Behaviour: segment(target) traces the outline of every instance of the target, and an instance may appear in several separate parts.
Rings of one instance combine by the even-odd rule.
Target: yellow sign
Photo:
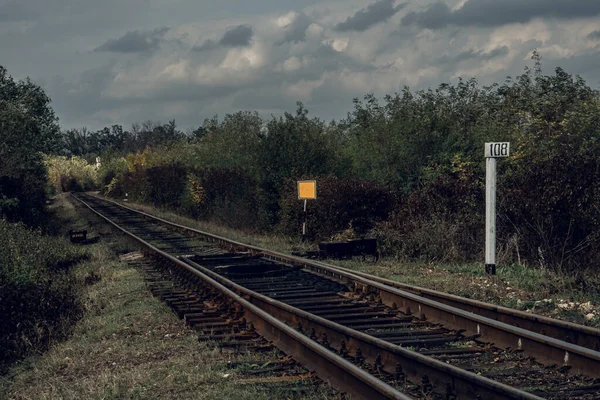
[[[298,198],[301,199],[316,199],[317,194],[316,191],[316,181],[312,180],[313,181],[298,181]]]

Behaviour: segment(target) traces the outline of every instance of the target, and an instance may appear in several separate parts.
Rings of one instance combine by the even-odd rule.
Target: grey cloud
[[[113,70],[116,62],[111,62],[84,71],[74,81],[68,81],[61,77],[55,76],[48,84],[49,94],[55,93],[59,95],[52,96],[52,106],[62,120],[77,121],[70,126],[90,124],[84,120],[97,111],[126,105],[118,99],[106,98],[102,94],[106,88],[112,81],[116,73]]]
[[[452,19],[451,11],[447,4],[439,2],[432,5],[423,12],[411,12],[402,18],[402,24],[409,25],[416,25],[431,29],[437,29],[442,28],[450,23],[451,17]]]
[[[554,67],[558,67],[559,66],[572,75],[578,75],[585,79],[588,85],[596,89],[600,88],[600,74],[597,67],[600,63],[600,51],[598,51],[557,60],[547,61],[549,65],[545,65],[543,60],[543,71],[546,73],[552,71]]]
[[[395,7],[394,6],[394,0],[380,0],[371,4],[365,8],[358,11],[353,16],[349,17],[343,22],[336,25],[335,30],[340,31],[364,31],[374,25],[387,20],[404,7],[407,3],[403,3]]]
[[[216,42],[212,40],[206,40],[199,46],[194,46],[193,49],[195,51],[205,51],[215,49],[219,47],[217,43],[218,42]]]
[[[446,3],[440,2],[435,3],[423,11],[408,13],[402,20],[402,24],[417,25],[424,28],[439,29],[448,25],[469,26],[487,26],[492,27],[512,23],[523,23],[537,17],[568,19],[588,17],[600,13],[600,2],[587,0],[555,0],[551,1],[543,0],[505,0],[501,1],[495,0],[468,0],[461,9],[452,11]]]
[[[306,31],[313,21],[305,14],[301,13],[294,19],[292,23],[284,28],[284,38],[277,44],[281,44],[289,42],[300,42],[305,40],[306,36]]]
[[[63,127],[87,126],[92,130],[118,122],[125,125],[150,118],[166,120],[176,117],[180,128],[198,126],[205,117],[245,109],[257,109],[267,117],[295,110],[296,92],[302,98],[303,84],[313,87],[323,79],[322,85],[301,99],[314,116],[343,119],[352,107],[352,99],[373,91],[378,97],[407,85],[414,89],[436,88],[441,82],[454,82],[457,74],[476,74],[482,84],[504,81],[507,75],[516,76],[522,73],[524,64],[532,65],[527,56],[535,47],[570,46],[560,32],[569,27],[561,21],[583,15],[590,17],[582,28],[588,26],[589,40],[573,48],[579,57],[542,60],[544,73],[551,73],[556,65],[570,73],[582,75],[593,88],[600,88],[600,52],[589,54],[594,44],[600,44],[599,18],[591,19],[600,0],[571,0],[565,10],[566,0],[498,0],[496,6],[489,0],[469,0],[461,10],[453,11],[440,0],[415,1],[391,18],[402,19],[403,13],[412,11],[393,37],[367,29],[387,17],[384,12],[374,13],[377,7],[395,12],[394,6],[408,1],[364,0],[359,13],[347,2],[326,3],[315,0],[265,0],[237,3],[232,0],[217,2],[180,0],[177,8],[158,0],[0,0],[0,54],[11,54],[0,59],[15,78],[30,77],[45,86]],[[510,43],[510,49],[502,47],[485,52],[474,49],[473,43],[487,43],[493,29],[481,29],[479,25],[494,27],[505,21],[526,21],[534,16],[542,17],[550,34],[543,43],[523,37]],[[243,46],[258,41],[268,50],[260,54],[261,67],[242,71],[240,79],[231,71],[233,79],[197,80],[194,72],[219,67],[229,46]],[[172,46],[175,36],[207,29],[205,23],[214,27],[214,34],[201,38],[197,44],[218,50],[213,52],[189,52],[189,36],[183,46]],[[335,23],[328,23],[337,16],[341,26],[354,34],[348,51],[336,52],[329,43],[338,35]],[[159,75],[167,65],[175,65],[180,61],[185,64],[182,75]],[[421,26],[449,27],[440,34],[414,35]],[[274,17],[297,9],[287,26],[277,28]],[[169,32],[152,40],[153,29],[162,26],[172,27]],[[313,38],[307,29],[313,21],[325,29]],[[296,69],[289,70],[295,63],[284,63],[292,57],[300,59]],[[141,57],[113,57],[114,54],[145,55]],[[489,66],[496,62],[503,67],[500,71]],[[90,54],[84,50],[105,47]],[[421,77],[416,70],[430,70]],[[452,6],[458,0],[442,0]],[[122,53],[136,49],[145,53]],[[551,17],[564,18],[560,21],[548,21]],[[138,10],[151,4],[143,14]],[[115,83],[116,75],[124,80]],[[373,57],[362,57],[375,51]]]
[[[259,86],[244,89],[231,95],[233,98],[231,104],[234,109],[241,110],[258,110],[270,112],[270,111],[277,112],[282,109],[293,110],[295,107],[296,99],[281,97],[281,90],[280,83],[272,80],[265,80],[264,84]]]
[[[325,44],[320,44],[316,47],[312,47],[310,51],[307,51],[304,57],[309,61],[308,65],[292,72],[284,72],[280,74],[269,73],[266,77],[270,79],[288,82],[289,79],[297,80],[319,80],[324,73],[346,70],[368,72],[378,68],[368,63],[364,63],[355,59],[343,52],[338,52],[329,45]]]
[[[600,30],[596,30],[592,32],[587,36],[587,38],[592,40],[596,40],[600,41]]]
[[[17,22],[31,20],[35,19],[40,13],[35,12],[31,7],[27,7],[22,1],[18,1],[13,0],[0,5],[0,22]]]
[[[488,61],[495,58],[507,55],[510,49],[506,46],[502,46],[494,49],[488,52],[480,51],[476,51],[472,49],[462,52],[455,56],[450,59],[444,56],[441,60],[448,61],[452,61],[457,63],[469,60],[474,59],[482,61]]]
[[[223,46],[235,47],[242,46],[247,46],[249,45],[253,35],[252,27],[245,25],[241,25],[239,26],[227,31],[220,40],[219,44]]]
[[[240,25],[225,32],[218,42],[209,39],[209,40],[204,41],[202,45],[193,47],[193,50],[198,51],[203,51],[215,49],[221,47],[244,47],[250,45],[253,35],[253,30],[251,26],[245,25]]]
[[[137,53],[153,51],[158,49],[159,45],[169,28],[158,28],[153,30],[144,32],[139,30],[127,32],[125,35],[117,39],[110,39],[103,44],[94,49],[95,52],[105,51],[105,52],[128,53]]]

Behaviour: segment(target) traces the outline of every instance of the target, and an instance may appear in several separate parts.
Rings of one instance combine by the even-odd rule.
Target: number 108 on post
[[[485,158],[492,158],[507,157],[509,156],[510,144],[509,142],[494,142],[490,143],[485,143]]]

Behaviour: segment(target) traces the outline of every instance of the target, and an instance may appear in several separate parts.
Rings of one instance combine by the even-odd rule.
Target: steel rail
[[[347,351],[359,348],[365,359],[373,362],[379,358],[382,366],[388,371],[393,371],[399,363],[402,367],[404,373],[418,380],[426,374],[434,387],[445,388],[449,384],[455,395],[461,398],[475,398],[479,395],[484,399],[541,399],[539,397],[435,359],[426,356],[323,318],[248,289],[186,258],[186,262],[217,281],[223,284],[277,318],[283,320],[292,326],[300,324],[303,331],[308,332],[313,329],[322,334],[326,333],[330,347],[340,347],[343,341]]]
[[[590,327],[505,307],[479,301],[413,285],[406,284],[342,267],[323,263],[337,269],[347,271],[359,276],[364,277],[383,284],[411,292],[423,297],[455,307],[521,328],[597,351],[600,351],[600,329]]]
[[[243,306],[247,320],[252,322],[259,333],[275,343],[280,349],[281,334],[273,334],[273,327],[278,324],[277,329],[288,331],[285,335],[299,337],[317,346],[328,355],[333,355],[339,362],[343,361],[359,371],[358,375],[366,374],[379,384],[387,386],[388,391],[393,388],[293,329],[286,325],[301,326],[304,332],[315,328],[322,333],[326,333],[330,344],[340,346],[343,341],[348,350],[360,348],[365,359],[372,361],[380,358],[382,367],[392,372],[401,364],[403,373],[419,380],[423,375],[427,375],[434,387],[443,388],[450,386],[454,394],[461,398],[510,399],[519,399],[538,400],[542,398],[523,391],[406,349],[291,306],[250,290],[188,259],[183,261],[155,247],[104,216],[83,200],[74,197],[103,219],[166,260],[180,267],[200,278],[239,303]],[[293,350],[298,350],[288,340],[284,342],[282,350],[316,372],[323,379],[317,368],[322,364],[308,361],[305,348],[300,353],[305,359],[300,358]],[[334,374],[343,374],[342,368],[333,371],[329,365],[325,365],[328,375],[326,380],[336,387]],[[408,398],[396,391],[385,397],[375,397],[372,392],[365,399],[386,398]],[[314,354],[321,355],[317,351],[311,349],[311,358]],[[346,385],[346,391],[357,394]],[[359,394],[366,393],[366,389],[362,388]],[[346,377],[341,379],[347,384]],[[392,397],[400,395],[405,397]]]
[[[229,298],[242,306],[246,320],[252,323],[259,334],[272,342],[285,353],[291,356],[307,368],[314,371],[322,379],[338,389],[350,393],[354,398],[367,400],[376,399],[389,399],[408,400],[412,398],[395,389],[391,386],[353,364],[347,360],[295,330],[197,269],[161,250],[117,224],[97,211],[86,202],[73,195],[76,199],[101,218],[154,253],[201,279],[207,284],[214,287]]]
[[[314,272],[346,284],[353,283],[357,290],[377,294],[385,305],[397,307],[407,314],[417,313],[431,321],[439,322],[448,328],[463,329],[470,335],[480,335],[482,339],[493,343],[498,347],[519,349],[543,363],[568,366],[575,372],[596,378],[600,376],[600,352],[521,328],[436,301],[415,294],[374,280],[372,276],[364,274],[360,275],[350,270],[337,267],[321,262],[290,255],[246,244],[172,222],[123,205],[115,201],[94,196],[99,200],[104,201],[175,228],[207,238],[212,241],[266,255],[272,259],[294,265],[300,265]]]

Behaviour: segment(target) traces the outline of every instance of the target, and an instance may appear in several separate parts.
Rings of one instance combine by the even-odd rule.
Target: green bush
[[[125,158],[110,154],[106,157],[102,157],[101,165],[97,173],[98,178],[98,182],[102,191],[107,194],[116,189],[115,186],[122,178],[127,171],[127,162]]]
[[[91,165],[83,158],[74,156],[69,158],[62,156],[45,156],[45,164],[48,169],[48,176],[49,182],[55,193],[83,191],[92,190],[98,188],[98,170],[95,165]]]
[[[498,250],[502,261],[567,270],[581,269],[581,265],[594,266],[600,255],[600,95],[582,80],[558,68],[550,75],[542,74],[540,56],[534,51],[534,65],[519,76],[491,86],[481,86],[475,78],[412,92],[407,88],[380,101],[373,94],[354,100],[354,108],[344,120],[330,123],[311,117],[300,102],[295,113],[286,113],[281,117],[264,120],[255,113],[242,112],[208,120],[186,140],[151,148],[127,157],[127,173],[113,175],[108,183],[115,196],[127,190],[134,199],[185,210],[195,217],[214,220],[231,226],[298,235],[303,221],[302,202],[297,200],[296,180],[303,176],[318,177],[319,200],[309,202],[308,229],[310,239],[325,239],[339,235],[377,234],[386,253],[412,259],[451,261],[479,260],[483,259],[485,190],[484,142],[511,141],[511,157],[500,161],[498,171]]]
[[[403,198],[390,219],[379,223],[372,233],[380,239],[382,252],[389,255],[411,259],[420,259],[430,261],[460,261],[477,259],[483,252],[482,244],[484,239],[484,182],[475,163],[464,162],[457,156],[450,167],[431,168],[428,172],[428,178],[424,180],[420,189],[412,192]]]
[[[12,221],[23,221],[32,225],[40,225],[43,219],[43,211],[46,199],[47,173],[41,153],[55,150],[60,137],[59,125],[53,111],[49,106],[50,100],[42,89],[30,80],[15,81],[1,65],[0,67],[0,144],[0,214],[0,218],[6,218]]]
[[[189,175],[188,180],[186,207],[192,216],[206,220],[217,222],[233,228],[252,230],[256,231],[259,226],[259,205],[257,184],[256,180],[240,169],[209,168],[195,171]]]
[[[336,234],[343,231],[351,230],[350,235],[359,237],[367,234],[377,222],[387,219],[395,204],[396,199],[390,191],[372,182],[355,179],[341,179],[331,175],[314,177],[317,182],[317,200],[308,200],[307,209],[307,236],[312,239],[329,239]],[[304,218],[303,201],[298,199],[297,184],[296,180],[289,180],[282,196],[280,208],[280,230],[286,234],[296,236],[301,232],[301,228]]]
[[[0,219],[0,314],[2,318],[0,329],[0,372],[11,362],[29,353],[47,350],[51,339],[63,337],[69,333],[73,322],[81,316],[83,311],[78,288],[69,270],[70,266],[86,258],[87,254],[80,248],[70,244],[66,239],[44,236],[38,231],[34,231],[21,224],[12,224]]]
[[[186,188],[187,172],[184,166],[179,163],[169,164],[151,167],[145,170],[145,178],[147,194],[147,201],[151,202],[154,206],[163,207],[180,208],[182,197]]]

